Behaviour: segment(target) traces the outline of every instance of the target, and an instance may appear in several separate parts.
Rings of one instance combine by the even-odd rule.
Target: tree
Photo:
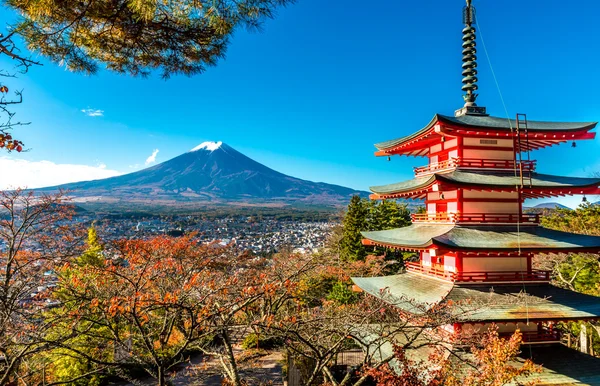
[[[56,62],[64,63],[71,70],[93,73],[97,71],[99,64],[103,64],[109,69],[117,72],[146,76],[154,69],[160,69],[164,78],[174,74],[191,75],[202,72],[206,66],[214,65],[223,56],[231,35],[237,27],[257,28],[265,18],[273,18],[275,7],[293,2],[290,0],[175,0],[171,1],[149,0],[91,0],[77,1],[7,0],[7,4],[19,12],[24,20],[16,27],[32,51],[37,51]]]
[[[359,195],[354,195],[351,200],[342,223],[342,237],[340,243],[340,258],[345,261],[363,260],[366,256],[366,252],[362,243],[362,236],[360,232],[367,229],[367,219],[368,209],[364,200]]]
[[[405,204],[401,204],[394,200],[369,201],[358,196],[353,196],[343,219],[342,226],[342,233],[340,241],[340,256],[343,260],[348,261],[364,260],[367,254],[366,250],[362,243],[362,238],[361,231],[374,231],[392,229],[407,226],[411,224],[410,212]]]
[[[113,259],[104,261],[102,265],[83,265],[74,271],[67,267],[62,272],[58,290],[63,306],[56,310],[56,317],[64,322],[59,328],[72,328],[71,339],[56,343],[56,347],[68,350],[70,355],[82,361],[89,361],[97,365],[123,369],[132,366],[140,366],[157,380],[158,385],[166,385],[168,371],[183,360],[186,350],[211,338],[213,330],[207,328],[206,321],[215,316],[213,308],[216,304],[216,295],[229,290],[228,286],[235,280],[235,274],[220,281],[213,274],[212,267],[226,267],[229,261],[224,251],[213,246],[198,246],[188,237],[174,240],[161,237],[146,241],[136,240],[118,242],[114,247]]]
[[[77,358],[79,363],[94,363],[97,369],[108,368],[117,369],[123,376],[123,371],[136,365],[157,379],[157,385],[166,385],[170,369],[186,359],[188,350],[197,350],[219,359],[226,379],[233,385],[240,386],[243,382],[233,348],[233,336],[245,333],[257,321],[266,322],[288,299],[301,272],[317,264],[316,260],[297,261],[289,257],[269,260],[238,252],[231,246],[199,245],[192,234],[176,239],[161,236],[150,240],[123,240],[110,247],[111,259],[107,259],[98,264],[81,264],[80,258],[76,268],[67,265],[62,272],[56,296],[63,306],[53,309],[52,318],[61,322],[56,324],[56,329],[72,331],[70,338],[52,342],[59,354]]]
[[[581,253],[544,254],[536,256],[534,262],[536,268],[551,270],[553,282],[555,285],[575,291],[597,296],[600,296],[600,259],[598,254]],[[542,225],[549,228],[567,232],[600,236],[600,206],[588,203],[583,203],[574,210],[557,208],[541,218]],[[579,335],[587,327],[593,328],[597,334],[591,333],[587,338],[591,339],[588,349],[600,346],[600,327],[597,323],[592,322],[588,323],[566,323],[561,326],[569,335],[569,342],[574,341],[570,337]]]
[[[15,112],[10,109],[11,106],[22,103],[23,99],[22,95],[22,91],[14,91],[11,98],[9,87],[5,81],[0,81],[0,148],[9,152],[15,151],[19,152],[23,151],[23,142],[17,139],[13,138],[11,132],[13,128],[28,124],[22,122],[14,121]],[[25,73],[32,65],[39,65],[39,62],[34,61],[22,55],[14,42],[16,29],[5,34],[0,33],[0,54],[10,59],[16,66],[12,69],[0,69],[0,79],[15,78],[17,73]]]
[[[416,311],[414,315],[399,312],[383,299],[367,296],[361,296],[359,301],[353,304],[341,305],[335,302],[324,302],[320,307],[291,307],[281,312],[277,319],[268,327],[273,333],[277,333],[284,341],[290,360],[303,370],[303,385],[317,385],[324,380],[327,385],[340,386],[364,386],[373,375],[369,370],[378,371],[389,363],[397,360],[393,351],[386,349],[393,344],[405,351],[426,349],[439,350],[447,350],[446,334],[441,331],[442,326],[454,323],[458,319],[451,310],[458,307],[466,312],[471,311],[467,305],[442,305],[433,307],[406,299]],[[351,348],[360,348],[360,365],[349,368],[336,376],[333,370],[338,356]]]
[[[65,225],[72,215],[70,207],[65,204],[65,198],[63,194],[36,196],[31,192],[16,190],[9,192],[0,192],[0,272],[0,385],[8,385],[20,378],[24,383],[37,376],[37,369],[27,362],[36,354],[46,349],[45,333],[54,321],[44,322],[44,313],[54,304],[49,297],[49,293],[54,285],[56,272],[63,264],[78,253],[76,246],[79,241],[77,227]]]
[[[522,335],[518,330],[508,339],[500,338],[495,327],[484,334],[479,342],[471,345],[470,352],[464,353],[457,352],[454,356],[447,359],[442,350],[433,351],[427,362],[411,360],[406,349],[398,345],[394,346],[394,358],[397,362],[395,370],[386,363],[378,368],[368,368],[365,372],[375,379],[377,385],[396,386],[500,386],[519,380],[518,384],[522,384],[522,379],[540,371],[540,367],[535,365],[529,359],[521,363],[514,361],[519,354],[522,341]],[[532,381],[526,384],[536,384]]]
[[[552,270],[555,283],[571,290],[600,296],[600,260],[598,255],[586,253],[568,254],[541,255],[536,257],[536,265],[540,268]],[[543,226],[553,229],[567,232],[600,236],[600,206],[587,203],[584,203],[574,210],[557,208],[549,214],[542,217],[541,222]]]
[[[88,332],[86,335],[72,336],[70,328],[66,328],[65,324],[51,322],[57,318],[62,318],[67,312],[63,305],[54,310],[50,310],[45,316],[50,325],[45,337],[48,342],[57,341],[59,347],[52,347],[40,354],[40,367],[46,375],[45,381],[71,384],[73,386],[100,385],[102,378],[101,373],[106,367],[98,366],[83,356],[73,355],[71,350],[60,347],[62,345],[68,342],[69,347],[74,348],[74,351],[83,352],[88,356],[94,355],[91,343],[102,344],[97,340],[92,340],[91,336],[101,336],[106,333],[106,328],[89,321],[83,323]],[[70,280],[82,274],[78,269],[88,266],[101,267],[104,263],[103,248],[94,226],[88,229],[87,247],[83,253],[74,260],[74,264],[70,264],[61,270],[62,280]],[[69,294],[60,289],[52,295],[62,304],[69,303]],[[102,360],[107,361],[113,359],[114,353],[104,353]],[[66,336],[67,341],[60,341]]]

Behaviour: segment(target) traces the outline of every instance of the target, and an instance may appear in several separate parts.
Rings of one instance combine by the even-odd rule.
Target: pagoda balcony
[[[411,214],[411,218],[414,223],[460,223],[483,224],[505,224],[507,223],[514,224],[518,223],[523,224],[532,224],[537,225],[540,221],[540,214],[518,214],[496,213],[444,213],[421,213]]]
[[[537,332],[521,332],[522,336],[522,344],[549,343],[560,342],[561,338],[559,331],[553,330],[544,330]],[[511,337],[513,333],[500,333],[499,336],[507,339]]]
[[[473,158],[450,158],[450,159],[420,167],[415,167],[414,172],[416,177],[420,177],[435,173],[454,170],[458,168],[469,169],[502,170],[522,170],[525,172],[533,172],[536,168],[536,160],[516,162],[512,160],[475,159]]]
[[[429,266],[426,266],[416,262],[405,262],[406,271],[420,273],[450,281],[469,283],[504,282],[541,282],[545,283],[550,282],[550,271],[539,270],[525,271],[513,271],[473,272],[453,272]]]

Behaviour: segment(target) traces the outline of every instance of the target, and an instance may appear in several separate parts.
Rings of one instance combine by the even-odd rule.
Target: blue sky
[[[72,73],[49,61],[7,85],[24,90],[25,103],[18,107],[18,118],[32,123],[15,131],[31,151],[2,158],[11,164],[15,182],[29,167],[44,161],[47,169],[34,169],[39,177],[51,178],[50,168],[73,178],[139,170],[156,149],[155,162],[168,160],[207,140],[224,142],[264,164],[282,172],[307,179],[338,184],[360,189],[411,178],[413,166],[425,165],[426,159],[394,157],[391,163],[373,156],[373,143],[409,134],[427,124],[435,113],[450,114],[462,105],[461,78],[461,0],[394,1],[300,0],[296,4],[280,10],[276,19],[265,22],[263,33],[238,31],[232,40],[225,59],[205,73],[191,78],[176,76],[165,82],[158,74],[145,80],[103,71],[93,76]],[[523,111],[531,120],[600,121],[600,73],[598,69],[600,42],[597,26],[600,2],[585,0],[572,7],[560,0],[475,0],[479,23],[479,104],[486,106],[492,115],[506,116],[480,41],[483,35],[510,116]],[[580,142],[574,150],[569,144],[534,152],[531,156],[539,161],[539,171],[554,174],[588,176],[600,170],[599,140]],[[66,164],[79,166],[77,174],[59,166]],[[1,10],[2,21],[15,16],[8,10]],[[100,116],[89,116],[81,110],[102,111]]]

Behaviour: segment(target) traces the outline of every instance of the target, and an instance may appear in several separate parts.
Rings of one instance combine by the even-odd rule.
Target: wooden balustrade
[[[458,223],[478,223],[489,224],[510,223],[533,224],[539,224],[540,220],[540,214],[520,214],[494,213],[443,213],[423,213],[411,214],[411,218],[413,222],[435,222]]]
[[[527,281],[531,281],[550,282],[550,271],[536,270],[531,271],[506,271],[484,272],[485,271],[477,272],[459,272],[454,274],[453,277],[455,281],[464,282],[495,282],[499,281],[502,282],[506,281],[509,282],[514,281],[518,282]]]
[[[452,272],[441,270],[434,267],[424,266],[419,263],[410,262],[406,262],[405,265],[407,271],[423,273],[446,279],[452,281],[454,273]]]
[[[455,158],[450,158],[450,159],[420,167],[415,167],[414,169],[415,175],[425,174],[429,173],[433,173],[437,171],[456,168],[459,164],[459,159]]]
[[[421,273],[452,281],[461,282],[546,282],[550,282],[550,271],[536,270],[528,271],[520,271],[470,272],[455,272],[447,271],[431,266],[425,266],[420,263],[408,262],[405,265],[407,271]]]
[[[438,172],[444,170],[449,170],[457,168],[489,169],[510,170],[522,168],[523,171],[530,172],[535,170],[537,161],[533,160],[527,161],[515,162],[515,160],[496,160],[490,159],[460,158],[450,158],[450,159],[431,164],[424,166],[414,168],[415,176],[420,176]]]

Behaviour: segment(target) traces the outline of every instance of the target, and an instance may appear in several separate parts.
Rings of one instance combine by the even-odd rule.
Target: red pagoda
[[[414,169],[415,177],[408,181],[372,187],[371,199],[423,199],[426,212],[412,215],[413,223],[407,227],[383,231],[363,232],[363,244],[419,253],[419,261],[406,263],[406,273],[385,277],[353,278],[356,285],[369,294],[380,297],[386,292],[385,300],[406,312],[415,312],[408,299],[432,306],[444,302],[476,301],[485,306],[444,329],[453,334],[469,331],[483,331],[494,323],[502,334],[509,334],[518,329],[523,333],[524,343],[537,348],[523,351],[544,365],[543,384],[600,384],[600,366],[597,359],[560,345],[560,334],[555,327],[558,322],[600,320],[600,298],[565,290],[550,284],[550,272],[532,268],[533,255],[540,253],[600,252],[600,238],[551,230],[539,225],[539,215],[523,213],[524,199],[573,195],[600,194],[600,178],[582,178],[555,176],[536,172],[536,161],[530,158],[534,150],[562,143],[593,139],[596,122],[555,122],[529,121],[524,114],[518,114],[514,120],[487,115],[486,108],[476,105],[477,73],[474,13],[471,0],[467,0],[463,15],[466,26],[463,30],[463,88],[465,105],[452,116],[438,114],[422,129],[410,135],[376,144],[375,156],[388,158],[395,155],[428,157],[428,164]]]

